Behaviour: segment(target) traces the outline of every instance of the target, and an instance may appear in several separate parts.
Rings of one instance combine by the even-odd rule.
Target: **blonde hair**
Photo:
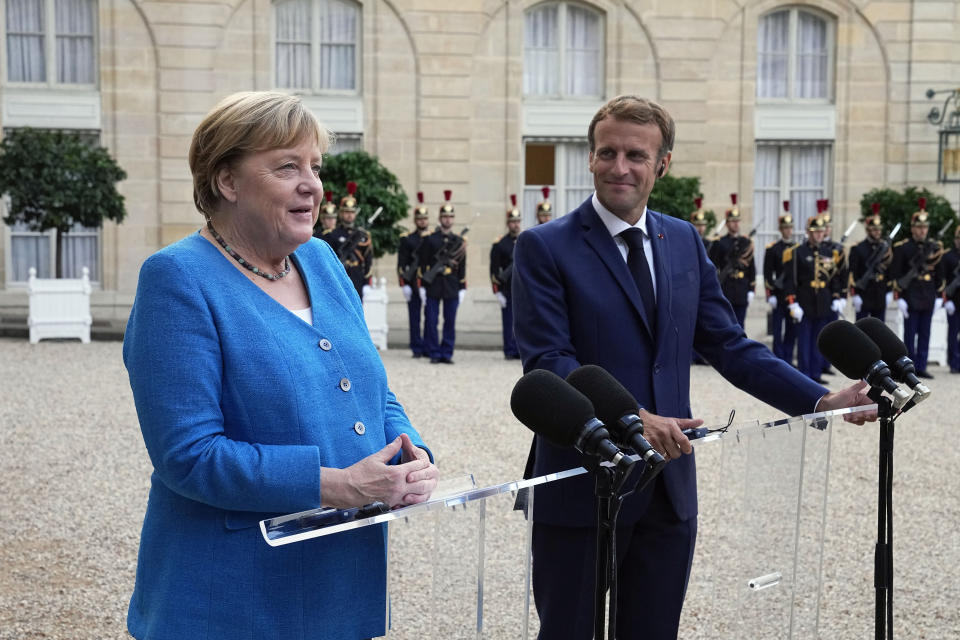
[[[218,171],[247,154],[272,149],[293,147],[304,142],[315,142],[324,154],[331,144],[331,134],[314,116],[298,96],[276,92],[262,91],[235,93],[223,99],[210,111],[194,132],[188,156],[194,187],[194,201],[198,210],[209,218],[221,197],[216,181]]]

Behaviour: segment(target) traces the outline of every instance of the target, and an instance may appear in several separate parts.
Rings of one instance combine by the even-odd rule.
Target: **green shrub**
[[[648,206],[651,210],[656,211],[678,218],[689,221],[690,214],[696,210],[694,199],[700,195],[700,179],[696,177],[675,177],[669,173],[656,181],[648,201]],[[717,223],[717,218],[712,210],[705,210],[705,216],[708,221],[708,232],[714,229]]]
[[[872,213],[872,202],[880,203],[880,214],[884,227],[884,235],[888,234],[899,221],[903,225],[894,240],[896,242],[910,237],[910,219],[912,214],[918,210],[918,201],[921,196],[927,198],[926,210],[929,214],[930,222],[929,237],[935,238],[939,233],[951,220],[956,224],[956,214],[948,201],[942,196],[934,194],[927,189],[909,186],[902,192],[887,188],[871,190],[863,195],[860,202],[861,220]],[[945,237],[954,232],[955,228],[951,226]]]

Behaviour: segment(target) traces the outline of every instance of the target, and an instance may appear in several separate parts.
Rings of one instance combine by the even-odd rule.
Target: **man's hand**
[[[896,301],[901,314],[904,320],[909,318],[908,306],[906,301],[899,297]]]
[[[952,316],[956,310],[956,306],[952,300],[948,300],[944,305],[944,308],[947,314]]]
[[[869,388],[866,382],[862,380],[840,391],[828,393],[821,398],[816,407],[817,412],[834,410],[844,408],[869,405],[875,403],[867,395]],[[861,426],[866,421],[877,421],[877,410],[844,415],[844,420]]]
[[[412,295],[412,289],[410,285],[405,284],[401,288],[404,299],[406,302],[410,302]]]
[[[703,419],[662,417],[642,410],[638,413],[644,424],[644,436],[654,449],[661,453],[666,461],[678,458],[682,455],[691,453],[693,449],[688,439],[682,432],[686,429],[700,427],[703,423]]]
[[[458,304],[462,304],[464,299],[466,295],[466,289],[460,289],[458,292]]]
[[[771,310],[775,310],[777,307],[777,297],[772,295],[767,298],[767,302],[769,305]]]
[[[861,296],[855,294],[852,299],[853,308],[856,313],[859,313],[862,307],[863,301]]]
[[[790,315],[796,322],[802,321],[803,315],[803,311],[798,303],[794,302],[789,305],[789,309]]]
[[[508,301],[504,293],[498,291],[495,295],[501,308],[507,308]]]
[[[747,303],[748,305],[752,304],[755,294],[752,290],[747,293]]]

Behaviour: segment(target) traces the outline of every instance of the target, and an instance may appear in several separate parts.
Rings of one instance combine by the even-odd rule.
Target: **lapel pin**
[[[664,235],[661,233],[659,233],[658,236],[659,239],[664,239]]]

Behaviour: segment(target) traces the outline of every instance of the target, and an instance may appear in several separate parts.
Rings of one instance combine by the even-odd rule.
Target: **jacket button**
[[[328,339],[324,338],[319,341],[318,345],[321,349],[325,351],[329,351],[332,347],[332,343]]]
[[[354,424],[353,428],[355,432],[359,435],[364,435],[365,431],[365,426],[362,422],[358,421]]]
[[[342,378],[339,383],[339,387],[345,392],[349,391],[351,387],[351,382],[346,378]]]
[[[654,372],[655,374],[659,374],[661,372],[662,368],[663,367],[659,364],[655,364],[654,368]]]

